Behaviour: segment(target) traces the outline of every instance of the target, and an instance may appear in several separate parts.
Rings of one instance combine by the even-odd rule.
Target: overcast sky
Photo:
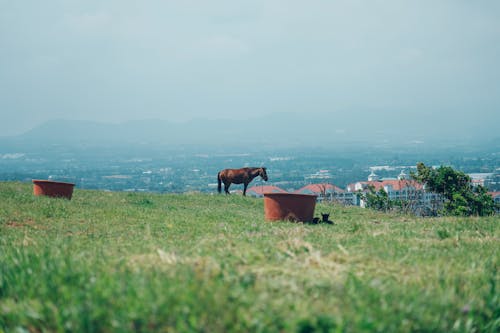
[[[354,123],[370,119],[397,125],[422,117],[432,117],[443,126],[469,127],[479,132],[483,123],[490,132],[500,125],[500,1],[436,0],[346,0],[342,1],[214,0],[151,1],[105,0],[0,0],[0,135],[18,134],[50,119],[77,119],[110,122],[121,122],[134,119],[167,119],[183,121],[195,118],[251,118],[277,112],[318,113],[349,119]]]

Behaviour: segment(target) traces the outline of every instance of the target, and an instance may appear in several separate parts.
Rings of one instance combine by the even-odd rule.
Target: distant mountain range
[[[276,116],[265,118],[255,118],[243,121],[222,119],[218,120],[198,119],[186,122],[178,123],[162,120],[144,120],[130,121],[116,124],[73,120],[53,120],[36,127],[23,134],[10,139],[23,141],[52,143],[121,144],[135,143],[176,145],[180,144],[241,145],[264,145],[268,146],[277,145],[316,145],[326,143],[353,141],[359,142],[361,137],[357,134],[351,135],[344,129],[337,129],[329,123],[320,118],[308,117],[300,117],[287,114],[283,116]]]
[[[211,145],[248,146],[258,149],[259,146],[268,149],[274,147],[340,146],[353,145],[385,146],[425,145],[438,142],[452,144],[475,143],[464,135],[455,137],[443,130],[438,133],[426,130],[416,124],[404,127],[382,125],[375,123],[363,124],[343,122],[338,119],[316,115],[307,116],[290,113],[276,113],[268,117],[254,118],[243,121],[223,119],[219,120],[198,119],[186,122],[178,123],[162,120],[144,120],[130,121],[117,124],[75,120],[57,120],[49,121],[19,136],[0,138],[3,141],[23,143],[111,145],[116,144],[185,145]],[[476,142],[486,142],[499,148],[498,139],[483,139]]]

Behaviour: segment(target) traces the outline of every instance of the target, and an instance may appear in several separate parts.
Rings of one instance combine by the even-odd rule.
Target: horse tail
[[[217,176],[218,184],[218,193],[221,193],[221,182],[220,171]]]

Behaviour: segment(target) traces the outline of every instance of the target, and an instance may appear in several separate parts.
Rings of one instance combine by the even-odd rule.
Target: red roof
[[[254,186],[247,189],[247,193],[261,196],[265,193],[286,193],[288,192],[276,186],[270,185],[257,185],[259,186]]]
[[[295,191],[294,192],[294,193],[307,194],[318,194],[316,195],[326,192],[330,193],[333,192],[345,192],[342,189],[332,184],[326,183],[323,183],[319,184],[310,184],[303,187]]]
[[[487,192],[494,198],[495,198],[499,196],[500,196],[500,191],[495,191],[497,192]]]

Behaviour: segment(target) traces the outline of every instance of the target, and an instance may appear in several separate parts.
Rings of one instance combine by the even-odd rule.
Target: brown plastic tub
[[[264,193],[264,205],[265,219],[271,221],[276,221],[281,220],[292,221],[311,222],[313,219],[317,196],[313,195],[289,193]]]
[[[73,190],[75,184],[66,182],[53,181],[49,180],[33,180],[34,187],[33,188],[33,192],[35,196],[39,196],[43,195],[44,196],[65,198],[70,199],[72,198]]]

